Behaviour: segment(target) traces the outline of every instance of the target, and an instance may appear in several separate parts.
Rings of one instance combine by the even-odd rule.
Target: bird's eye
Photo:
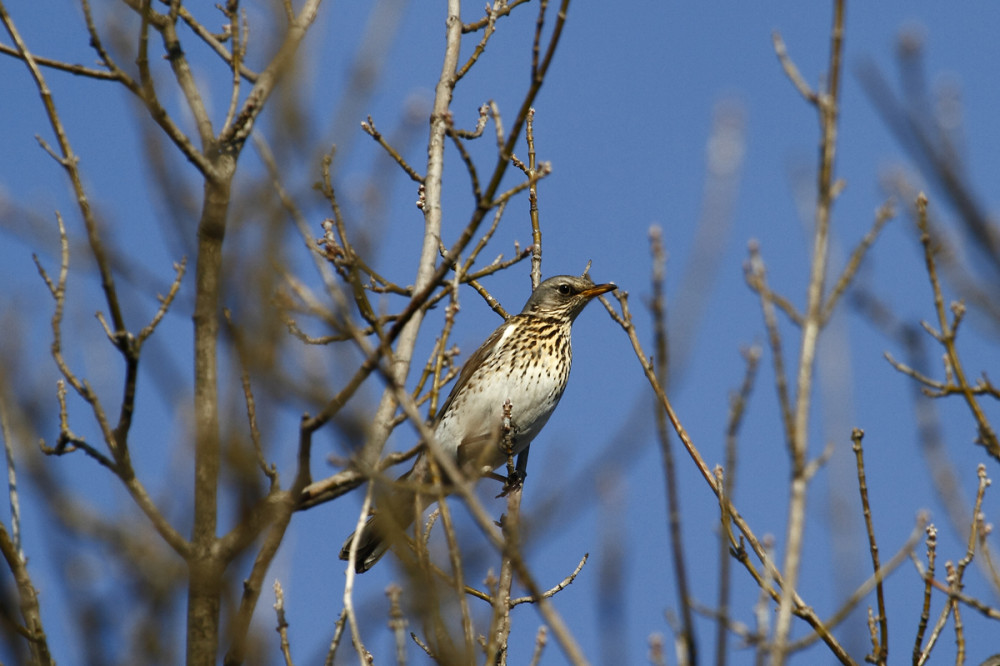
[[[558,290],[560,294],[565,296],[570,295],[571,291],[570,284],[563,283],[558,286]]]

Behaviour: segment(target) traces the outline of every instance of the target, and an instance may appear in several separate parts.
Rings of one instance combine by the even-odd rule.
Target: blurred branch
[[[543,625],[539,627],[536,635],[534,652],[529,666],[537,666],[540,662],[543,651],[547,643],[547,628]]]
[[[928,100],[920,96],[925,91],[911,87],[907,99],[900,102],[892,92],[892,88],[874,65],[867,63],[859,71],[859,81],[884,122],[900,144],[907,151],[931,181],[938,185],[958,212],[959,219],[966,231],[975,241],[973,245],[989,263],[995,273],[1000,272],[1000,230],[987,214],[970,187],[971,180],[963,167],[942,123],[928,113]],[[900,63],[904,73],[922,77],[922,72],[911,71],[918,68],[919,45],[915,40],[904,38],[906,44],[901,49]]]
[[[8,410],[7,386],[0,386],[0,435],[3,439],[4,452],[7,471],[8,495],[10,506],[10,531],[12,544],[21,559],[25,560],[21,539],[21,520],[20,503],[12,440],[11,417]]]
[[[6,527],[0,522],[0,551],[14,579],[17,589],[21,614],[24,624],[16,628],[28,641],[33,663],[43,665],[56,664],[50,653],[45,631],[43,626],[37,592],[27,570],[27,561],[11,539]]]
[[[405,633],[408,623],[401,606],[400,599],[402,591],[401,587],[395,584],[390,584],[386,589],[386,595],[389,599],[390,603],[389,618],[389,626],[393,633],[395,641],[396,653],[396,663],[400,666],[405,666],[406,662],[406,642]]]
[[[679,383],[686,375],[689,359],[694,357],[693,349],[700,339],[700,326],[709,307],[713,286],[720,275],[734,223],[736,206],[747,151],[746,114],[743,103],[736,98],[726,98],[714,105],[710,133],[706,140],[704,149],[705,171],[694,238],[672,297],[672,317],[670,323],[671,380]]]
[[[319,0],[308,0],[291,23],[275,56],[259,76],[237,116],[236,107],[240,85],[240,65],[246,43],[235,2],[227,7],[233,46],[231,60],[233,79],[229,117],[219,137],[214,137],[210,117],[175,28],[181,3],[171,3],[166,14],[155,12],[149,0],[127,2],[140,18],[137,59],[138,83],[117,66],[102,44],[88,3],[84,0],[83,9],[91,44],[109,71],[144,103],[151,116],[206,178],[198,236],[194,307],[195,403],[195,506],[192,543],[187,542],[168,524],[133,473],[127,443],[134,402],[140,343],[151,334],[177,292],[184,266],[177,267],[177,278],[150,325],[136,339],[126,330],[111,270],[77,168],[77,158],[73,155],[41,73],[3,10],[3,20],[36,81],[59,144],[59,157],[42,141],[43,147],[59,160],[71,178],[100,274],[113,326],[100,319],[108,336],[126,359],[125,392],[118,427],[112,432],[97,397],[85,382],[78,380],[61,359],[59,329],[65,289],[65,269],[68,259],[63,228],[63,270],[57,287],[43,274],[57,302],[57,314],[53,317],[54,340],[53,353],[64,377],[90,405],[113,457],[113,469],[164,539],[189,561],[188,660],[196,661],[218,650],[219,596],[221,592],[221,573],[234,555],[266,522],[266,511],[259,512],[221,541],[216,541],[218,479],[220,471],[217,360],[222,264],[222,247],[230,201],[230,186],[239,152],[255,120],[316,15]],[[159,34],[177,86],[196,125],[203,151],[197,151],[161,106],[150,66],[149,29]],[[275,541],[269,542],[257,564],[265,568],[271,559],[265,553],[279,544],[282,525]],[[286,496],[285,515],[289,518],[295,503],[293,496]],[[244,602],[255,603],[260,586],[244,597]],[[61,443],[71,436],[64,418]],[[295,497],[307,478],[298,474]]]
[[[27,568],[28,561],[24,553],[21,542],[20,507],[14,463],[11,424],[7,401],[7,386],[0,389],[0,435],[3,439],[6,459],[11,516],[9,533],[4,522],[0,521],[0,551],[14,580],[23,624],[16,624],[14,629],[27,640],[33,664],[46,665],[55,663],[50,653],[43,625],[37,593]]]

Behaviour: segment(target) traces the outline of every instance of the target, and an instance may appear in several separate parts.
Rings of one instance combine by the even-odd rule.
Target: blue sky
[[[560,48],[535,106],[537,151],[554,169],[539,187],[545,274],[579,273],[590,258],[595,280],[613,280],[628,292],[648,352],[653,338],[644,304],[650,293],[648,228],[660,224],[667,251],[667,304],[682,303],[697,222],[704,207],[707,143],[720,107],[739,119],[745,140],[728,230],[712,240],[719,262],[711,280],[697,280],[701,312],[670,310],[673,352],[683,351],[670,392],[675,408],[709,465],[722,462],[729,393],[742,381],[741,347],[766,340],[758,300],[744,283],[742,269],[750,239],[759,241],[772,286],[801,307],[804,302],[818,138],[817,116],[786,80],[770,42],[778,29],[803,75],[815,87],[826,69],[831,8],[824,3],[578,3],[572,5]],[[671,634],[663,613],[677,610],[668,546],[661,462],[654,434],[651,395],[626,338],[599,306],[592,305],[575,324],[573,378],[558,410],[534,446],[522,511],[538,525],[528,541],[528,560],[542,585],[557,583],[589,551],[591,560],[573,585],[556,597],[557,608],[594,662],[612,653],[617,663],[640,663],[651,633]],[[442,59],[444,3],[383,2],[377,6],[396,18],[366,32],[369,15],[351,3],[327,3],[304,47],[298,96],[316,133],[288,141],[289,180],[306,184],[318,178],[318,154],[336,142],[338,189],[350,219],[379,246],[372,262],[404,285],[412,281],[422,221],[413,183],[396,173],[359,126],[369,113],[387,137],[400,127],[401,108],[425,114]],[[884,561],[903,543],[923,508],[941,528],[941,559],[961,558],[963,537],[948,528],[917,441],[911,383],[883,360],[883,351],[903,352],[845,304],[823,338],[811,438],[812,457],[833,440],[836,453],[811,486],[801,595],[825,618],[870,571],[849,438],[852,427],[863,427],[873,516]],[[990,211],[1000,142],[997,126],[1000,8],[987,2],[958,8],[935,2],[849,3],[847,15],[837,176],[846,186],[833,211],[833,276],[886,200],[883,177],[900,167],[922,181],[862,90],[857,72],[872,63],[897,87],[896,46],[901,31],[922,35],[928,83],[961,91],[968,181]],[[18,385],[54,393],[55,367],[48,356],[50,303],[30,259],[32,251],[54,269],[54,213],[60,210],[76,238],[83,229],[63,173],[32,138],[52,136],[24,66],[8,57],[0,60],[3,159],[0,163],[2,301],[5,336],[25,344]],[[173,262],[192,247],[193,220],[176,219],[148,184],[135,110],[125,93],[107,84],[49,72],[49,82],[84,172],[89,193],[117,249],[165,286]],[[335,557],[362,501],[358,494],[296,516],[270,574],[285,586],[293,648],[300,663],[315,663],[324,650],[341,607],[344,568]],[[191,272],[179,302],[150,345],[134,447],[138,469],[156,496],[179,508],[171,493],[189,491],[190,467],[181,391],[190,373]],[[736,503],[758,535],[772,534],[782,548],[789,469],[776,402],[770,352],[766,350],[741,435]],[[534,4],[503,20],[481,61],[457,89],[452,107],[457,126],[473,126],[480,103],[493,98],[510,123],[527,85]],[[931,295],[912,221],[901,214],[883,231],[858,279],[911,324],[933,317]],[[694,597],[713,605],[717,578],[717,501],[678,448],[685,545]],[[7,9],[36,54],[92,63],[79,8],[72,4],[14,3]],[[119,367],[92,313],[100,304],[94,280],[81,277],[71,286],[68,326],[80,348],[70,358],[110,400],[118,393]],[[71,664],[76,633],[54,600],[62,595],[48,550],[54,537],[26,487],[24,537],[57,658]],[[138,520],[124,493],[92,460],[71,456],[45,463],[97,508]],[[997,469],[973,443],[974,426],[966,408],[954,399],[938,403],[949,453],[968,498],[974,491],[976,463]],[[919,614],[920,580],[907,562],[888,581],[891,655],[909,655]],[[388,560],[358,582],[359,607],[369,620],[369,647],[388,658],[384,588],[396,571]],[[372,94],[357,101],[343,92],[363,35],[378,35],[389,42]],[[291,479],[298,416],[307,406],[291,398],[269,413],[270,455]],[[473,207],[457,153],[447,152],[443,234],[450,245]],[[500,321],[470,288],[452,336],[465,358]],[[972,376],[993,369],[997,338],[973,316],[959,338]],[[515,200],[483,260],[530,243],[527,198]],[[527,262],[487,282],[508,310],[518,310],[529,294]],[[734,614],[750,624],[757,590],[734,563]],[[856,613],[837,633],[859,661],[868,648],[863,616]],[[141,327],[156,307],[141,289],[125,287],[130,321]],[[278,662],[270,593],[264,591],[255,621],[274,648],[266,660]],[[421,168],[426,152],[426,123],[414,122],[403,155]],[[198,74],[217,86],[209,100],[220,118],[227,102],[224,72],[212,64]],[[233,222],[232,246],[249,248],[255,240],[252,214]],[[621,576],[617,600],[600,597],[601,566],[614,566]],[[318,437],[313,472],[323,475],[325,454],[341,450],[331,430]],[[514,613],[515,632],[532,637],[541,618],[526,605]],[[714,626],[703,618],[697,624],[702,656],[711,656]],[[797,358],[797,330],[783,321],[786,364]],[[186,161],[170,158],[171,174],[190,185],[196,178]],[[964,615],[970,636],[996,630],[969,610]],[[417,352],[427,356],[441,313],[431,316]],[[939,192],[930,189],[931,209],[947,221],[952,214]],[[970,640],[970,661],[982,660],[998,647]],[[74,427],[90,436],[85,409],[71,404]],[[492,139],[474,148],[484,171],[492,162]],[[241,159],[248,174],[260,174],[260,163],[250,146]],[[325,212],[315,199],[308,210],[317,237]],[[512,646],[511,663],[527,663],[531,645]],[[416,434],[401,428],[392,445],[409,448]],[[949,635],[935,654],[947,662],[955,649]],[[556,644],[550,642],[543,663],[563,663]],[[257,180],[238,179],[236,196],[248,196]],[[258,129],[274,130],[278,99]],[[734,664],[753,658],[732,639]],[[997,498],[986,495],[986,520],[997,517]],[[363,195],[373,184],[381,189],[375,210]],[[986,590],[974,566],[966,590]],[[267,11],[249,7],[250,22],[268,20]],[[471,563],[472,581],[494,562]],[[480,4],[468,3],[462,18],[478,18]],[[55,421],[41,436],[50,441],[58,434]],[[625,543],[617,561],[608,541]],[[87,267],[83,251],[74,254],[74,266]],[[98,13],[126,12],[115,4]]]

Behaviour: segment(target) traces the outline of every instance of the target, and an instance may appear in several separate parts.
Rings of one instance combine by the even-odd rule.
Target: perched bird
[[[496,329],[467,361],[433,424],[434,437],[440,450],[470,475],[481,475],[483,471],[496,469],[508,460],[502,441],[505,404],[509,399],[510,429],[506,437],[516,455],[525,450],[550,417],[566,388],[571,366],[571,324],[592,298],[617,288],[613,283],[595,285],[586,271],[581,277],[559,276],[547,279],[535,289],[520,314],[510,318]],[[355,564],[356,572],[362,573],[370,569],[387,550],[392,538],[397,538],[435,498],[398,486],[381,499],[372,518],[363,527],[359,536]],[[402,477],[412,483],[431,484],[428,454],[423,452],[410,471]],[[356,535],[352,533],[341,548],[340,559],[349,560],[351,546]],[[522,455],[518,471],[523,474],[522,463],[527,458]]]

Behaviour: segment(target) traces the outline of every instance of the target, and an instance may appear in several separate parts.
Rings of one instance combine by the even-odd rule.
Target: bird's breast
[[[438,422],[436,433],[439,444],[447,451],[456,453],[463,442],[483,442],[475,457],[494,467],[503,464],[506,456],[498,449],[505,402],[510,401],[515,453],[526,447],[549,419],[564,391],[571,367],[572,355],[568,326],[558,321],[527,321],[514,318],[501,334],[493,348],[469,378]]]

